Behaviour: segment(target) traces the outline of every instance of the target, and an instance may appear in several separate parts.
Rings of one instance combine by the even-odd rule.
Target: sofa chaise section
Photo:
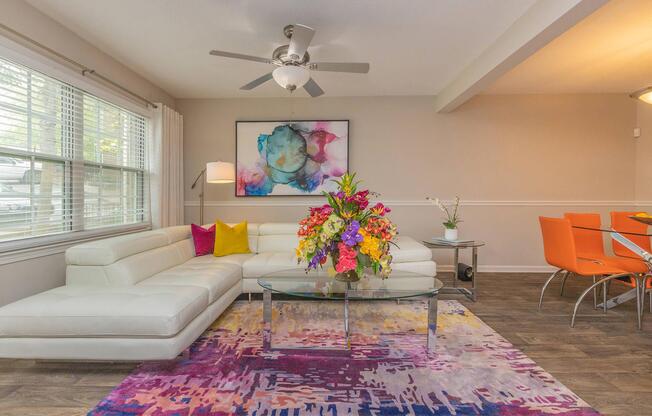
[[[207,290],[190,286],[110,287],[82,286],[63,286],[27,298],[0,308],[0,357],[12,358],[83,360],[143,360],[170,359],[176,357],[205,330],[240,293],[239,289],[225,295],[220,301],[209,304]]]

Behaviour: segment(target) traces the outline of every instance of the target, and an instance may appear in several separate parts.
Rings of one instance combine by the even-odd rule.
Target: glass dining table
[[[611,229],[603,228],[587,227],[574,225],[572,228],[598,232],[608,233],[617,241],[622,244],[639,257],[647,264],[651,272],[647,275],[652,274],[652,256],[637,246],[626,237],[631,236],[652,237],[652,232],[639,233],[623,231],[618,231]],[[632,289],[610,299],[606,300],[606,306],[605,302],[597,304],[597,308],[610,309],[636,298],[638,291],[637,287]],[[652,217],[645,217],[629,216],[630,219],[652,226]],[[651,299],[650,304],[650,310],[652,313],[652,292],[650,292]],[[645,292],[645,283],[641,282],[642,291]]]

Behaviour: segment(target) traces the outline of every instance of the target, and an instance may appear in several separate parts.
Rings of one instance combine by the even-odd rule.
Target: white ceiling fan
[[[211,55],[245,60],[275,65],[276,69],[242,86],[240,90],[250,90],[264,83],[273,78],[279,85],[291,92],[302,87],[313,97],[317,97],[325,93],[310,75],[310,71],[322,71],[356,73],[368,73],[370,67],[369,63],[310,62],[310,56],[307,49],[316,31],[306,25],[296,24],[284,27],[284,35],[290,40],[289,44],[278,47],[273,51],[271,59],[252,56],[243,54],[214,50],[209,51]]]

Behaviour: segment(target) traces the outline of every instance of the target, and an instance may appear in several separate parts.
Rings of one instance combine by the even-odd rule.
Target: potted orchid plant
[[[308,264],[306,271],[322,266],[331,258],[335,278],[344,281],[358,281],[367,269],[385,278],[390,276],[392,257],[389,252],[390,246],[397,233],[396,227],[386,216],[391,210],[380,202],[369,208],[371,193],[367,190],[358,191],[359,181],[355,181],[355,174],[345,173],[337,183],[338,187],[337,192],[324,193],[328,203],[320,207],[311,208],[308,216],[300,221],[300,228],[298,232],[300,239],[296,252],[299,263],[304,262]]]
[[[445,229],[445,233],[444,238],[450,241],[454,241],[458,239],[458,224],[462,221],[459,216],[458,212],[460,201],[459,196],[456,196],[453,204],[447,206],[440,199],[428,197],[426,199],[432,204],[438,207],[445,215],[446,220],[442,223]]]

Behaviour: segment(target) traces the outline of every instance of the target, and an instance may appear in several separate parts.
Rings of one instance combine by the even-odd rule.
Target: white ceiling
[[[554,40],[497,80],[485,93],[494,94],[528,93],[628,93],[652,85],[652,0],[613,0],[608,3]]]
[[[315,73],[314,78],[330,96],[409,95],[435,95],[511,26],[536,0],[289,0],[249,0],[241,1],[219,0],[27,0],[31,4],[164,89],[176,98],[263,97],[289,96],[272,81],[252,91],[239,91],[240,86],[268,72],[274,67],[263,64],[208,56],[209,49],[218,49],[270,58],[275,47],[287,43],[281,29],[288,23],[303,23],[318,30],[309,50],[313,61],[346,61],[371,62],[370,74]],[[307,95],[302,91],[294,94]]]

